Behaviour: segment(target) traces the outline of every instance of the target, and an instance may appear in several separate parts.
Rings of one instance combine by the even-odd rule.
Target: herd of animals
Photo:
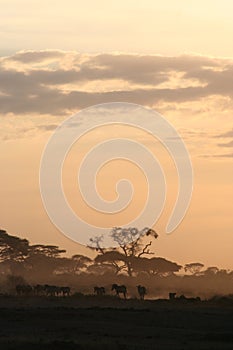
[[[61,296],[63,297],[67,297],[71,295],[71,288],[67,286],[58,286],[45,284],[43,285],[38,284],[33,286],[26,284],[16,285],[16,292],[18,296],[26,296],[33,295],[38,296],[57,297]],[[125,285],[112,284],[111,291],[114,292],[117,297],[121,297],[122,296],[125,300],[127,297],[127,289]],[[176,297],[176,293],[169,293],[169,300],[181,300],[198,301],[202,300],[198,297],[194,298],[187,298],[183,295]],[[96,296],[106,296],[106,291],[105,287],[101,286],[95,286],[93,291]],[[147,291],[146,287],[140,285],[136,286],[140,300],[144,300]]]
[[[127,295],[127,289],[125,285],[121,285],[113,284],[111,290],[115,292],[118,297],[121,295],[126,299]],[[138,293],[141,300],[144,300],[145,296],[147,292],[146,288],[144,286],[138,285],[137,288]],[[101,296],[105,295],[105,288],[103,287],[94,287],[94,293],[97,295]]]
[[[49,284],[42,285],[38,284],[34,286],[33,286],[26,284],[18,284],[20,285],[16,285],[16,292],[18,296],[31,295],[40,296],[44,295],[45,296],[51,296],[55,297],[62,296],[70,296],[71,292],[71,288],[67,286],[63,286],[47,285]],[[122,295],[126,300],[127,296],[127,289],[125,285],[121,285],[113,284],[111,290],[115,292],[116,296],[120,297]],[[141,300],[144,300],[144,298],[147,292],[145,287],[138,284],[137,288],[138,294]],[[94,294],[98,296],[103,296],[107,293],[105,287],[101,287],[95,286],[94,289]]]
[[[26,284],[19,284],[21,285],[16,285],[16,291],[17,295],[34,295],[38,296],[42,295],[49,296],[69,296],[71,291],[70,287],[65,287],[50,285],[47,284],[43,285],[38,284],[34,286],[33,286]]]

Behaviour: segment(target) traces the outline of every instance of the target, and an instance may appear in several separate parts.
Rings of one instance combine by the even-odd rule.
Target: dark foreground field
[[[0,297],[0,349],[22,349],[27,350],[52,349],[81,349],[85,350],[94,349],[108,350],[123,349],[167,349],[171,350],[180,349],[233,349],[233,305],[226,302],[203,302],[159,301],[119,300],[113,298],[81,297],[65,298],[32,298]]]

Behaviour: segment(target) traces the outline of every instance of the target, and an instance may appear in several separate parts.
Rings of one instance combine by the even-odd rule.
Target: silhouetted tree
[[[22,239],[18,237],[10,235],[4,230],[0,230],[0,261],[15,261],[20,262],[24,261],[27,256],[28,256],[29,248],[29,241],[25,239]]]
[[[29,241],[25,239],[22,239],[18,237],[10,235],[4,230],[0,230],[0,261],[3,266],[10,271],[11,274],[19,274],[25,267],[24,263],[29,253]]]
[[[73,255],[71,259],[75,264],[75,272],[77,272],[83,269],[87,268],[88,265],[92,263],[92,259],[86,256],[78,254],[74,255]]]
[[[95,262],[98,264],[103,264],[107,262],[108,263],[112,266],[112,272],[113,270],[116,275],[121,271],[124,270],[127,265],[126,264],[127,257],[123,254],[115,250],[111,251],[109,251],[103,252],[95,258]]]
[[[89,265],[86,270],[87,273],[90,273],[98,275],[103,275],[107,273],[113,274],[114,273],[114,269],[112,264],[110,263],[94,263],[90,265]]]
[[[199,274],[202,269],[204,266],[204,264],[198,262],[194,262],[194,263],[185,264],[184,269],[186,273],[187,271],[191,273],[191,274],[195,274],[195,275]]]
[[[209,276],[214,275],[216,275],[219,270],[218,267],[212,266],[210,267],[208,267],[204,272],[204,274]]]
[[[182,266],[174,262],[172,262],[164,258],[158,257],[154,257],[149,259],[144,257],[145,258],[134,257],[131,262],[132,263],[132,267],[135,271],[139,272],[143,271],[148,273],[150,275],[154,275],[167,276],[179,271],[182,267]]]
[[[89,258],[89,257],[78,254],[77,254],[75,255],[74,255],[70,258],[60,258],[61,262],[59,269],[56,270],[60,273],[62,273],[77,274],[85,271],[88,266],[92,263],[92,259]]]
[[[37,244],[38,245],[31,245],[29,248],[29,253],[27,258],[25,262],[27,265],[27,269],[30,271],[32,276],[35,274],[39,277],[46,277],[50,276],[54,273],[59,270],[66,260],[66,259],[61,256],[67,251],[58,248],[58,246]]]
[[[110,233],[110,235],[113,239],[118,245],[118,248],[111,250],[106,249],[101,246],[102,237],[96,237],[91,239],[91,247],[97,250],[103,257],[97,257],[97,262],[111,262],[115,269],[116,273],[121,271],[126,270],[129,276],[132,276],[133,271],[132,266],[132,259],[135,257],[140,258],[146,255],[154,254],[150,249],[152,242],[151,238],[157,239],[158,235],[153,229],[145,228],[140,231],[136,228],[126,228],[114,227]],[[148,242],[148,237],[150,239]]]
[[[66,252],[66,250],[62,249],[61,249],[57,246],[52,245],[48,245],[36,244],[38,245],[34,245],[30,246],[30,254],[34,254],[32,255],[38,254],[53,258],[57,258],[62,256],[60,255]]]

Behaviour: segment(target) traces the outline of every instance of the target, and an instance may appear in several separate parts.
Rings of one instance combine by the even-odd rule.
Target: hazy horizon
[[[160,160],[164,170],[169,190],[164,212],[154,228],[160,236],[152,245],[156,256],[162,256],[182,264],[197,261],[209,266],[233,269],[232,253],[233,235],[232,201],[233,189],[233,107],[232,98],[233,48],[231,44],[233,33],[232,13],[233,5],[230,1],[193,1],[187,2],[166,0],[161,5],[148,0],[142,5],[129,0],[112,4],[103,0],[95,4],[89,1],[82,3],[75,1],[58,2],[28,1],[1,1],[0,53],[0,184],[1,206],[0,227],[11,234],[27,238],[33,243],[55,244],[66,249],[69,255],[79,252],[89,254],[87,249],[70,240],[57,230],[50,221],[42,204],[39,188],[39,168],[43,150],[56,127],[71,115],[94,104],[119,101],[140,104],[159,112],[175,127],[185,142],[193,163],[194,177],[193,196],[189,210],[179,227],[170,236],[163,232],[174,203],[177,190],[177,178],[174,165],[163,147],[149,135],[138,130],[106,127],[82,138],[66,160],[63,179],[66,195],[73,210],[90,221],[111,227],[115,222],[122,223],[140,209],[145,198],[145,186],[143,175],[130,164],[112,162],[103,168],[98,179],[99,190],[104,198],[111,200],[116,197],[115,184],[119,177],[128,177],[134,182],[136,190],[134,200],[126,215],[119,216],[117,220],[103,215],[97,216],[83,204],[76,186],[77,167],[88,150],[98,141],[103,141],[110,137],[123,136],[139,140],[148,147]]]

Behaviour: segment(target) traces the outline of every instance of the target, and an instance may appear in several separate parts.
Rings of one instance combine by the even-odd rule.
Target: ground
[[[68,349],[81,349],[85,350],[94,349],[108,350],[127,349],[131,350],[164,349],[174,350],[189,349],[201,349],[221,350],[233,348],[233,304],[226,302],[195,302],[179,301],[171,302],[167,300],[143,301],[133,299],[125,301],[110,297],[76,296],[67,298],[0,297],[0,349],[31,349],[35,350],[48,349],[53,350]]]

